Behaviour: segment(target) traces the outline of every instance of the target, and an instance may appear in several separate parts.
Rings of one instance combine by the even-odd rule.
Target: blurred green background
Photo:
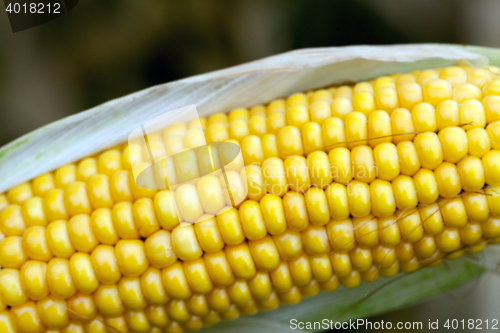
[[[360,44],[420,43],[425,42],[458,43],[500,47],[500,0],[353,0],[349,1],[287,0],[266,1],[262,0],[225,1],[199,0],[178,1],[156,0],[143,1],[131,0],[85,0],[67,14],[44,25],[12,34],[5,11],[0,12],[0,146],[43,125],[118,97],[158,84],[238,64],[298,48]],[[478,282],[428,302],[374,318],[371,320],[422,321],[439,318],[476,319],[500,318],[500,277],[491,274]]]

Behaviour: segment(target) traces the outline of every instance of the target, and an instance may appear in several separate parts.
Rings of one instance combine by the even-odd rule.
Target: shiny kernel
[[[202,258],[182,263],[185,272],[186,278],[190,286],[192,291],[199,294],[205,294],[209,292],[213,287],[213,285],[204,262]]]
[[[439,194],[438,185],[434,172],[427,169],[421,169],[413,176],[413,180],[417,194],[417,197],[420,204],[430,204],[434,202],[439,198]]]
[[[89,254],[79,252],[74,254],[70,259],[69,264],[72,278],[74,283],[77,290],[83,293],[88,294],[92,293],[96,290],[99,285],[99,281],[96,276],[94,268],[92,264],[91,257]]]
[[[293,286],[289,291],[281,293],[278,293],[278,297],[280,298],[281,302],[285,304],[292,305],[299,303],[302,299],[302,296],[299,289],[295,286]]]
[[[341,86],[337,88],[334,94],[334,98],[343,97],[351,99],[352,99],[353,94],[352,92],[352,88],[349,86]]]
[[[414,82],[406,82],[408,83],[403,83],[399,85],[397,89],[398,91],[398,95],[401,108],[412,109],[414,106],[423,101],[422,88],[418,83]]]
[[[363,145],[356,147],[351,150],[351,156],[353,173],[354,179],[362,182],[369,183],[373,181],[376,178],[377,174],[372,148],[368,146]]]
[[[314,100],[313,101],[310,106],[311,121],[320,124],[318,125],[322,125],[323,121],[331,116],[331,109],[330,105],[332,100],[331,101],[331,97],[329,100],[322,99],[318,99]]]
[[[443,161],[444,157],[442,147],[438,135],[432,132],[424,132],[426,133],[421,133],[416,136],[414,141],[415,147],[419,157],[422,167],[432,170],[436,169]]]
[[[177,322],[182,323],[188,320],[190,317],[187,307],[184,301],[182,300],[170,300],[166,305],[166,309],[168,314],[171,319]]]
[[[181,262],[177,260],[177,262],[161,270],[161,274],[164,286],[168,296],[174,299],[187,299],[192,293],[188,282]]]
[[[413,107],[412,112],[411,110],[413,124],[414,124],[415,131],[420,132],[430,131],[431,132],[437,132],[437,125],[434,107],[428,103],[419,103]]]
[[[320,289],[319,283],[315,280],[311,280],[309,283],[303,286],[300,286],[298,287],[303,297],[309,297],[317,295],[319,293]]]
[[[239,315],[238,308],[233,304],[232,304],[227,311],[224,312],[220,314],[220,318],[225,321],[233,320],[239,317]]]
[[[113,149],[101,153],[97,160],[97,165],[99,173],[111,177],[113,173],[121,169],[121,160],[120,151]]]
[[[468,131],[467,130],[468,153],[469,155],[474,156],[481,158],[485,154],[491,149],[491,143],[490,139],[486,130],[482,128],[475,128]]]
[[[42,244],[42,248],[46,251],[46,256],[41,255],[41,257],[50,259],[53,255],[48,251],[45,237],[41,236],[39,230],[35,229],[31,230],[31,228],[38,228],[36,227],[30,227],[27,231],[32,236],[28,236],[29,239],[33,239],[36,243],[32,244],[26,242],[25,239],[26,232],[23,237],[15,236],[10,236],[0,241],[0,266],[3,268],[13,268],[18,269],[34,254],[38,254],[35,252]],[[31,248],[27,246],[32,245]]]
[[[359,145],[366,145],[368,142],[368,125],[366,116],[360,112],[352,112],[347,115],[344,120],[345,124],[347,147],[351,149]]]
[[[295,285],[300,286],[306,285],[311,281],[312,277],[312,273],[308,254],[304,252],[298,257],[289,261],[289,268],[292,279]]]
[[[441,212],[441,207],[436,203],[424,206],[419,209],[423,226],[426,233],[430,235],[434,235],[440,233],[444,226],[444,224]]]
[[[32,260],[33,261],[28,261],[21,267],[20,274],[23,288],[29,298],[33,300],[39,300],[45,298],[49,293],[47,282],[46,271],[47,265],[46,263]]]
[[[297,231],[301,231],[305,229],[309,223],[309,220],[306,203],[305,199],[303,195],[297,192],[289,191],[283,198],[283,203],[287,225],[291,230]]]
[[[111,210],[107,208],[100,208],[92,212],[91,218],[91,222],[92,228],[99,242],[102,244],[114,245],[119,239],[117,232],[114,225]]]
[[[349,208],[347,192],[347,188],[345,185],[337,183],[331,183],[325,190],[331,217],[336,220],[341,220],[346,218],[350,216]]]
[[[355,93],[352,101],[353,109],[355,112],[359,112],[364,114],[367,117],[374,111],[376,107],[374,95],[372,92],[366,91],[360,91],[362,92]]]
[[[267,191],[270,193],[281,197],[287,192],[288,184],[286,177],[283,161],[279,158],[273,157],[265,160],[262,166],[262,169]]]
[[[462,188],[459,173],[457,168],[455,164],[444,162],[434,171],[438,185],[440,196],[444,198],[449,198],[453,197],[457,195],[461,192]]]
[[[424,235],[420,240],[414,243],[414,248],[416,253],[419,258],[428,258],[430,257],[435,253],[436,249],[436,245],[435,238],[432,236],[428,235]]]
[[[230,308],[231,304],[231,301],[228,294],[226,290],[226,288],[214,288],[211,292],[206,295],[207,301],[210,308],[214,311],[218,313],[222,313],[226,311]]]
[[[352,101],[352,97],[341,96],[337,96],[332,102],[331,107],[331,113],[333,117],[337,117],[341,119],[342,120],[344,120],[346,116],[347,115],[353,111]]]
[[[231,285],[227,287],[227,291],[230,298],[234,305],[239,306],[244,306],[249,304],[252,300],[252,296],[247,281],[243,280],[235,280]]]
[[[323,226],[318,226],[311,224],[306,229],[301,232],[304,246],[305,250],[311,255],[324,255],[328,254],[331,250],[331,248],[326,228]]]
[[[28,183],[23,183],[11,189],[7,192],[7,197],[10,203],[14,204],[18,204],[20,205],[27,200],[33,196],[31,185]]]
[[[214,284],[218,287],[225,287],[231,284],[234,280],[234,275],[225,253],[224,251],[220,251],[215,253],[208,253],[204,254],[203,258],[209,275]]]
[[[469,83],[461,83],[463,84],[456,85],[453,89],[452,98],[459,104],[469,99],[474,99],[481,100],[482,96],[482,94],[481,89],[474,85]]]
[[[303,148],[306,155],[319,150],[324,150],[324,145],[323,138],[321,130],[321,125],[317,123],[313,122],[309,122],[304,125],[302,129]]]
[[[81,214],[90,214],[92,210],[89,199],[85,183],[81,182],[73,182],[75,183],[68,184],[64,193],[64,203],[70,216]]]
[[[298,231],[293,231],[290,229],[286,229],[283,233],[273,236],[273,240],[277,248],[279,255],[279,257],[285,260],[289,260],[294,258],[301,254],[303,250],[303,245],[301,235]]]
[[[262,148],[261,140],[258,136],[250,135],[241,140],[241,149],[245,163],[245,165],[257,164],[260,165],[264,160],[264,152]]]
[[[352,222],[355,236],[357,243],[365,247],[370,248],[374,246],[379,242],[378,231],[378,227],[377,218],[370,214],[364,217],[358,218],[353,218]]]
[[[359,272],[364,272],[368,270],[369,270],[372,265],[373,261],[371,250],[358,246],[357,246],[349,252],[350,257],[353,269],[357,270]]]
[[[57,169],[54,174],[54,179],[55,187],[58,189],[62,189],[64,190],[67,186],[69,184],[73,184],[76,180],[76,166],[73,164],[68,164]]]
[[[22,284],[22,280],[20,272],[16,269],[7,268],[3,268],[0,271],[0,298],[2,302],[8,306],[16,306],[20,305],[24,303],[28,300],[26,292]]]
[[[398,223],[401,234],[402,239],[407,242],[413,243],[421,239],[424,233],[420,215],[417,209],[410,209],[409,210],[396,212],[398,219],[397,223]]]
[[[124,170],[116,171],[110,179],[110,187],[111,195],[114,201],[114,202],[118,202],[127,201],[132,202],[133,199],[130,186],[130,173]]]
[[[296,104],[289,106],[286,113],[286,121],[289,126],[293,126],[301,130],[304,124],[310,121],[309,113],[308,109],[307,104],[302,104],[296,103]]]
[[[97,277],[101,283],[106,284],[116,284],[121,277],[121,274],[117,260],[115,250],[113,246],[107,245],[99,245],[93,250],[91,255],[92,265],[95,271]]]
[[[359,93],[364,91],[369,92],[373,94],[374,93],[374,89],[371,83],[369,82],[358,82],[360,83],[356,83],[353,88],[353,94],[355,95]]]
[[[247,239],[252,240],[257,240],[263,238],[267,233],[267,229],[265,224],[264,219],[260,205],[256,201],[250,200],[246,200],[239,209],[239,215],[244,232]]]
[[[49,248],[53,255],[57,257],[68,258],[76,251],[70,239],[70,234],[68,224],[68,222],[61,220],[50,222],[47,227],[46,232],[48,243]]]
[[[274,134],[278,134],[278,133],[282,128],[286,126],[286,122],[285,113],[283,112],[272,112],[267,116],[266,121],[266,126],[269,133]]]
[[[491,74],[487,69],[479,68],[478,69],[474,69],[468,73],[467,82],[474,85],[480,89],[482,89],[486,83],[487,84],[491,79]]]
[[[203,253],[203,252],[197,239],[196,234],[194,228],[192,224],[188,224],[184,226],[180,225],[174,228],[171,233],[171,240],[174,251],[181,260],[193,260],[199,258]]]
[[[256,268],[255,263],[252,257],[248,244],[245,242],[238,245],[226,246],[224,250],[229,263],[236,277],[240,279],[248,279],[252,277],[255,273]]]
[[[398,108],[400,103],[399,102],[397,90],[396,91],[395,86],[383,86],[376,90],[375,97],[376,107],[379,109],[387,110],[389,113],[396,108]]]
[[[492,217],[489,218],[489,219],[482,223],[481,224],[481,225],[483,232],[484,237],[489,238],[498,238],[500,235],[500,219]]]
[[[454,86],[467,82],[467,74],[465,70],[457,66],[453,66],[445,68],[440,72],[440,78],[445,80],[449,82],[452,86]]]
[[[248,119],[238,118],[234,118],[236,119],[231,120],[229,124],[229,138],[235,140],[240,141],[249,134],[248,123]]]
[[[33,197],[25,201],[22,206],[22,216],[26,227],[37,226],[46,226],[48,221],[45,216],[45,213],[43,209],[43,202],[42,198],[37,197]]]
[[[437,247],[442,251],[448,253],[453,252],[461,248],[459,230],[455,228],[449,227],[445,227],[443,231],[435,236]]]
[[[5,236],[22,236],[22,235],[26,228],[22,215],[22,211],[20,205],[9,205],[0,212],[0,232]]]
[[[144,310],[148,320],[152,326],[159,328],[165,328],[169,324],[169,320],[168,315],[164,306],[148,305]]]
[[[220,250],[224,247],[224,243],[220,232],[216,222],[215,218],[210,215],[204,215],[200,218],[200,222],[194,223],[194,228],[199,242],[201,247],[205,253],[209,253],[216,252]]]
[[[343,184],[347,184],[353,179],[351,160],[351,153],[349,149],[340,147],[334,149],[330,151],[329,155],[329,159],[332,171],[333,181]]]
[[[264,157],[266,158],[277,157],[279,156],[278,149],[276,141],[276,135],[269,133],[267,133],[262,136],[262,148],[264,153]]]
[[[118,315],[114,316],[106,316],[102,319],[104,319],[103,324],[104,322],[106,329],[107,333],[109,329],[110,330],[118,332],[125,332],[129,329],[128,328],[127,324],[123,315]],[[174,332],[178,332],[180,331],[176,331]]]
[[[344,123],[342,119],[338,117],[332,117],[328,118],[323,122],[321,132],[323,136],[323,141],[324,149],[329,152],[331,150],[338,147],[346,147],[346,139]]]
[[[248,198],[252,200],[259,201],[265,194],[265,189],[263,176],[261,167],[258,165],[247,165],[243,171],[241,172],[240,176],[243,181],[246,178],[248,193]]]
[[[391,121],[389,116],[387,112],[383,111],[375,111],[371,113],[368,119],[368,144],[373,148],[378,145],[384,142],[392,142],[392,134]]]
[[[392,141],[396,144],[405,141],[412,141],[415,136],[415,130],[412,119],[411,113],[407,109],[399,108],[391,112],[391,117]]]
[[[327,232],[330,243],[333,249],[337,251],[342,251],[346,252],[351,250],[356,244],[355,236],[353,226],[351,219],[348,218],[343,220],[333,220],[328,223],[326,227]]]
[[[390,247],[382,245],[378,245],[372,249],[372,253],[373,263],[376,267],[381,268],[387,268],[393,265],[396,261],[397,260],[396,255],[396,250],[392,247]]]
[[[309,188],[311,184],[311,180],[309,174],[309,170],[307,164],[307,160],[302,156],[294,156],[286,158],[284,162],[284,166],[286,171],[286,176],[290,190],[298,192],[305,192]]]
[[[66,300],[66,304],[70,319],[81,322],[87,323],[90,325],[96,319],[97,310],[93,295],[88,295],[77,292],[73,296]]]
[[[324,256],[318,257],[310,257],[310,264],[314,279],[318,282],[327,282],[332,278],[333,274],[333,268],[329,256]]]
[[[291,126],[286,126],[279,130],[277,137],[277,145],[280,158],[284,159],[291,156],[304,154],[304,150],[302,141],[301,134],[298,128]]]
[[[353,217],[362,217],[366,216],[370,213],[371,209],[370,190],[369,185],[363,182],[358,181],[354,180],[349,183],[347,187],[349,209]]]
[[[500,96],[500,79],[496,78],[484,86],[483,91],[483,96],[488,96],[493,95]]]
[[[85,214],[81,214],[72,217],[68,224],[68,230],[71,241],[77,251],[80,252],[90,253],[99,243],[98,239],[96,237],[93,229],[91,224],[91,220],[89,216]]]
[[[252,115],[250,119],[248,124],[249,130],[249,134],[251,135],[255,135],[261,137],[265,134],[267,133],[267,127],[265,115]]]
[[[115,246],[116,255],[119,267],[123,275],[129,277],[136,277],[141,275],[147,268],[149,264],[146,256],[144,244],[141,240],[119,240]]]
[[[34,197],[43,197],[47,192],[55,188],[54,182],[54,178],[52,173],[47,173],[34,178],[31,184],[32,189]]]
[[[64,299],[71,297],[76,291],[76,287],[71,274],[69,261],[67,259],[59,258],[54,258],[49,261],[47,268],[47,281],[50,293],[54,296]]]
[[[309,217],[312,224],[319,225],[324,225],[329,222],[330,218],[330,212],[327,199],[325,192],[319,188],[315,187],[311,187],[305,194],[306,205]]]
[[[399,158],[400,171],[402,175],[410,176],[414,175],[421,167],[420,159],[415,146],[413,142],[409,141],[404,141],[397,144],[397,151]]]
[[[221,233],[222,238],[225,244],[232,245],[236,245],[242,243],[245,239],[245,237],[238,212],[235,208],[230,207],[225,207],[217,214],[216,218],[219,229]]]
[[[460,124],[464,130],[468,130],[472,128],[484,128],[486,124],[486,117],[484,108],[482,104],[477,100],[467,100],[459,105],[459,118]]]
[[[460,238],[463,243],[467,245],[471,245],[476,244],[481,240],[482,235],[482,231],[481,224],[478,222],[468,222],[464,227],[459,229],[460,234]]]
[[[11,313],[11,317],[15,327],[17,328],[19,332],[36,333],[42,333],[45,328],[40,318],[35,302],[29,301],[24,304],[12,307],[10,311]]]
[[[459,175],[461,180],[462,188],[466,191],[477,191],[483,188],[485,183],[485,175],[484,171],[483,166],[479,157],[473,156],[467,156],[459,163],[458,167]]]
[[[426,82],[423,87],[423,101],[435,106],[441,102],[452,98],[452,85],[448,82],[444,80],[440,79],[434,79]]]
[[[340,283],[346,288],[350,289],[355,287],[358,286],[361,281],[361,277],[359,272],[354,270],[347,275],[340,277],[339,278]]]
[[[291,277],[289,267],[287,261],[281,260],[279,266],[274,269],[273,271],[269,272],[274,290],[280,293],[289,291],[293,286],[292,278]]]
[[[393,189],[390,182],[379,179],[375,179],[370,185],[370,194],[371,198],[372,212],[375,216],[380,217],[385,217],[390,215],[394,213],[396,209],[396,203],[394,197]]]
[[[96,159],[92,157],[90,157],[82,160],[78,163],[76,171],[76,180],[85,182],[91,177],[97,174],[98,174],[97,163]]]
[[[413,244],[408,242],[402,241],[395,247],[396,251],[397,260],[402,263],[403,262],[407,262],[414,258],[415,254]]]
[[[157,305],[162,305],[166,303],[169,299],[163,284],[160,270],[152,267],[150,267],[141,275],[140,280],[141,285],[144,296],[148,304]]]
[[[491,151],[485,154],[482,158],[482,162],[484,170],[486,184],[493,186],[500,186],[500,151],[495,150],[491,150]]]
[[[482,103],[484,107],[485,115],[486,119],[486,123],[489,124],[495,121],[500,120],[500,96],[496,95],[490,95],[488,96],[487,96],[482,99]]]
[[[139,310],[145,308],[147,304],[147,302],[142,291],[140,279],[137,277],[133,278],[129,277],[122,277],[118,284],[118,291],[125,307],[130,310]]]
[[[66,301],[48,297],[42,300],[41,300],[36,303],[36,308],[39,316],[44,326],[49,329],[61,329],[67,325],[69,321],[69,317],[67,309]]]

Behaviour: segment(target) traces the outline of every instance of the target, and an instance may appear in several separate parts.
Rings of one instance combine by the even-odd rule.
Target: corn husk
[[[200,116],[206,116],[218,112],[226,112],[238,107],[246,107],[263,103],[301,91],[369,79],[386,74],[410,72],[415,70],[448,66],[460,61],[467,61],[471,66],[500,65],[500,50],[470,46],[426,44],[411,45],[336,47],[298,50],[233,67],[153,87],[103,104],[91,109],[55,122],[26,135],[0,148],[0,194],[12,187],[63,165],[125,142],[133,129],[150,119],[168,111],[195,104]],[[337,320],[365,317],[418,302],[458,286],[477,277],[484,269],[493,266],[498,258],[498,248],[486,249],[487,264],[480,265],[465,258],[453,261],[449,265],[423,269],[404,277],[399,276],[389,279],[380,279],[370,285],[365,283],[353,290],[341,289],[332,293],[322,293],[295,306],[283,306],[274,311],[219,324],[207,330],[221,332],[245,331],[278,332],[290,330],[289,321],[294,318],[300,321],[313,321],[327,318]],[[378,293],[358,304],[366,295],[368,289]],[[440,278],[439,286],[435,282],[435,274]]]

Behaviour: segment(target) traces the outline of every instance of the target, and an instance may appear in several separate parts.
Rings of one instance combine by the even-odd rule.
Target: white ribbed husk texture
[[[150,119],[168,111],[195,104],[200,116],[208,116],[217,112],[227,112],[235,108],[260,104],[301,91],[369,79],[386,74],[410,72],[416,70],[449,66],[463,59],[473,66],[500,65],[500,50],[496,49],[471,46],[432,44],[412,44],[408,45],[335,47],[297,50],[237,66],[152,87],[108,102],[88,110],[55,122],[28,134],[0,148],[0,194],[12,187],[63,165],[125,142],[133,129]],[[483,264],[479,265],[467,258],[452,261],[445,267],[424,268],[406,276],[398,275],[390,279],[380,279],[372,284],[365,283],[352,290],[340,288],[332,293],[321,293],[294,306],[282,306],[276,310],[216,325],[208,331],[227,332],[278,332],[290,330],[290,320],[294,318],[300,321],[320,321],[324,319],[344,320],[350,318],[365,317],[418,302],[453,288],[479,276],[483,270],[495,268],[499,257],[498,247],[491,247],[484,252]],[[378,291],[375,295],[359,303],[368,292]],[[439,284],[436,283],[435,276],[439,276]]]

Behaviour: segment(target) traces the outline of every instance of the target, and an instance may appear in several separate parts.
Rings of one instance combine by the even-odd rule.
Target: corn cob
[[[219,191],[223,175],[198,177],[178,168],[174,177],[181,180],[191,177],[198,181],[160,191],[138,187],[132,176],[133,165],[142,162],[145,152],[132,145],[124,145],[65,166],[12,189],[0,197],[0,327],[2,332],[80,332],[104,332],[112,327],[121,332],[175,332],[198,329],[205,325],[275,308],[281,303],[293,304],[322,290],[334,291],[340,283],[349,289],[364,281],[437,264],[444,258],[456,258],[465,251],[478,252],[487,244],[500,242],[500,213],[496,188],[500,183],[500,139],[500,71],[497,67],[475,68],[455,67],[382,77],[369,82],[297,94],[261,106],[217,114],[202,120],[203,134],[190,124],[180,124],[164,131],[150,145],[171,155],[198,146],[201,139],[211,142],[232,142],[241,146],[241,155],[227,167],[231,195]],[[177,201],[178,217],[173,204],[174,196],[190,199]],[[193,164],[203,163],[187,153]],[[180,227],[183,221],[195,224]]]

